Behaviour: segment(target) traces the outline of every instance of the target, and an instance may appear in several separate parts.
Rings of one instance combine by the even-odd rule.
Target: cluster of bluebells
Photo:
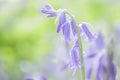
[[[85,67],[86,79],[87,80],[91,80],[91,76],[94,70],[95,72],[96,70],[96,80],[116,80],[116,72],[117,74],[116,66],[113,61],[113,50],[109,51],[107,50],[112,48],[111,46],[110,48],[106,48],[105,40],[101,32],[92,33],[89,29],[87,23],[83,22],[79,24],[77,24],[72,15],[65,10],[64,9],[60,9],[56,10],[52,8],[49,4],[47,4],[42,8],[41,12],[47,16],[47,17],[58,18],[58,23],[56,31],[58,33],[62,32],[63,35],[65,40],[69,42],[69,41],[73,43],[73,46],[69,54],[70,54],[70,59],[68,65],[67,63],[67,67],[73,69],[75,73],[76,70],[82,68],[80,67]],[[79,37],[86,41],[85,42],[89,44],[88,47],[89,48],[85,51],[84,52],[84,64],[81,63],[80,54],[82,54],[80,50],[79,49],[81,48],[79,48],[81,44],[79,46],[78,37]],[[111,44],[111,43],[112,42],[108,43]],[[106,46],[108,47],[110,45]],[[113,44],[111,45],[113,46]],[[97,61],[97,65],[96,64]],[[95,64],[96,66],[94,66]]]

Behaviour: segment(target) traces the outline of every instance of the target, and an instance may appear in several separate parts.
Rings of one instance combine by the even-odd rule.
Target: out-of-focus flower
[[[33,77],[30,76],[26,76],[24,80],[34,80]]]
[[[90,43],[87,43],[91,45],[88,47],[88,51],[86,51],[86,54],[84,58],[85,60],[86,74],[86,78],[89,80],[91,79],[91,77],[93,69],[95,69],[96,66],[93,65],[96,65],[96,61],[98,64],[98,61],[99,57],[97,57],[102,55],[103,54],[99,52],[103,52],[101,51],[105,48],[104,44],[105,45],[103,36],[102,35],[99,31],[90,42],[89,40]]]
[[[101,33],[99,32],[98,32],[95,38],[95,40],[94,44],[97,50],[100,50],[104,48],[105,42],[104,44],[104,39]]]
[[[111,62],[112,60],[110,60],[110,62],[108,61],[106,62],[105,56],[101,56],[99,60],[99,64],[97,69],[96,80],[116,80],[116,73],[117,73],[116,66],[113,62]],[[106,62],[106,63],[105,63]]]
[[[42,76],[39,77],[41,78],[35,77],[37,78],[30,76],[26,76],[24,80],[37,80],[35,79],[40,80],[47,80],[47,78],[46,77],[42,75]]]
[[[40,80],[47,80],[47,78],[46,77],[42,75],[41,77],[40,75]]]
[[[89,47],[86,55],[87,55],[87,57],[91,58],[96,57],[94,56],[98,54],[96,53],[98,53],[103,49],[105,48],[105,42],[101,32],[98,32],[94,37],[92,41],[91,40],[92,45],[91,43]]]
[[[47,15],[47,17],[56,17],[57,16],[56,11],[57,10],[55,10],[50,6],[52,5],[47,4],[44,6],[45,7],[41,9],[41,12]]]

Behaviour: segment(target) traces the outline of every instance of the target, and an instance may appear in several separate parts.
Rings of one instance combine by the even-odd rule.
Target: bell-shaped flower
[[[60,12],[59,17],[58,24],[56,32],[59,33],[63,25],[65,25],[66,21],[66,14],[64,10]]]
[[[56,10],[55,10],[50,6],[52,5],[47,4],[44,6],[45,7],[41,9],[41,12],[45,14],[46,15],[48,16],[46,17],[56,17],[57,15]]]
[[[90,42],[94,37],[92,33],[91,33],[87,26],[87,24],[83,22],[84,23],[79,24],[80,27]]]
[[[65,40],[70,40],[70,23],[68,21],[62,26],[62,30]]]
[[[81,67],[80,58],[78,47],[77,45],[76,47],[76,41],[75,44],[71,51],[70,56],[70,68],[74,70],[73,74],[75,74],[76,70]]]

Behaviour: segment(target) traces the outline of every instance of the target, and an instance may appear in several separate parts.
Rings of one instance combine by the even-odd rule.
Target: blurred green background
[[[40,11],[40,10],[46,3],[50,3],[55,9],[63,8],[68,10],[70,12],[75,15],[78,22],[87,22],[92,25],[92,29],[95,30],[97,29],[102,31],[105,35],[109,35],[110,33],[117,24],[119,24],[120,20],[120,0],[0,0],[0,80],[23,80],[24,74],[25,73],[21,71],[20,66],[21,61],[29,61],[34,63],[38,60],[42,60],[43,59],[54,51],[54,48],[59,36],[57,35],[60,35],[56,33],[56,27],[57,23],[55,23],[55,19],[49,19],[44,16]]]

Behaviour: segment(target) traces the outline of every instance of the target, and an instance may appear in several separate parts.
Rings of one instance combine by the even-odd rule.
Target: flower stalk
[[[76,22],[74,16],[73,16],[69,13],[66,11],[66,12],[72,19],[75,26],[76,35],[78,40],[79,50],[80,60],[82,65],[81,68],[81,80],[86,80],[85,73],[84,59],[83,53],[82,40],[81,40],[79,27],[78,27]]]
[[[68,42],[72,42],[74,44],[70,52],[68,49],[67,53],[70,53],[70,58],[68,64],[67,62],[67,67],[74,70],[73,72],[73,76],[76,72],[78,73],[74,76],[76,76],[77,80],[91,80],[91,76],[94,68],[95,68],[94,64],[94,60],[96,59],[98,63],[98,65],[96,69],[96,80],[115,80],[116,76],[116,66],[113,62],[113,42],[110,42],[111,45],[108,45],[106,55],[104,54],[104,50],[106,50],[105,45],[105,43],[102,35],[101,32],[99,32],[93,35],[93,34],[89,29],[87,26],[86,22],[85,24],[84,22],[79,25],[77,23],[74,16],[66,10],[65,9],[61,9],[55,10],[48,4],[43,8],[42,8],[41,12],[47,16],[47,17],[51,17],[56,18],[58,17],[58,23],[56,31],[58,33],[60,33],[61,30],[65,41]],[[82,39],[85,39],[79,35],[83,35],[89,43],[88,43],[89,45],[88,50],[86,56],[84,56],[83,52]],[[100,52],[101,50],[101,54]],[[90,43],[92,44],[89,44]]]
[[[82,66],[81,69],[82,80],[85,80],[85,73],[84,60],[83,54],[82,41],[80,36],[80,32],[79,29],[76,24],[74,20],[75,25],[76,33],[78,39],[79,51],[80,58]]]

